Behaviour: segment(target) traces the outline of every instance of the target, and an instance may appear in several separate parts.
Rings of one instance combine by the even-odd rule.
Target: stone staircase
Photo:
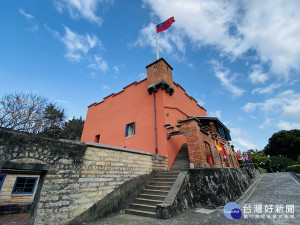
[[[169,169],[172,171],[182,171],[190,169],[190,164],[189,160],[188,149],[186,144],[184,144],[181,148],[175,159],[171,168]]]
[[[180,171],[167,171],[165,172],[159,172],[151,179],[150,179],[149,183],[143,191],[139,195],[130,206],[130,208],[125,210],[125,213],[135,215],[148,217],[157,218],[156,207],[157,204],[163,203],[169,191],[177,177]]]

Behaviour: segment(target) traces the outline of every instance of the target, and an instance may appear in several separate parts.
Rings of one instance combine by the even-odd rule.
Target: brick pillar
[[[235,168],[236,168],[236,161],[234,156],[232,152],[230,155],[231,155],[232,161],[233,162],[232,167]]]
[[[229,155],[227,152],[226,163],[227,163],[227,167],[233,167],[233,166],[230,160]]]
[[[240,168],[238,160],[237,153],[235,152],[233,153],[236,163],[236,168]]]
[[[233,167],[236,168],[238,168],[238,164],[236,156],[234,151],[233,150],[232,148],[231,155],[233,163]]]
[[[231,148],[233,152],[233,155],[235,162],[236,165],[235,168],[240,168],[238,160],[237,154],[234,149],[234,147],[235,146],[231,145]]]
[[[211,128],[212,133],[218,133],[215,126],[214,122],[210,122],[209,124],[210,126],[210,130]]]
[[[219,154],[221,161],[221,167],[226,167],[226,161],[225,163],[223,153],[219,153]]]
[[[217,158],[216,154],[220,154],[216,151],[218,150],[215,150],[215,146],[214,139],[212,139],[211,135],[210,138],[209,136],[210,140],[209,142],[211,147],[212,157],[213,157],[214,167],[217,168],[221,167],[221,161]]]
[[[147,72],[147,76],[148,86],[149,86],[156,83],[160,81],[163,81],[167,83],[171,86],[173,85],[173,81],[172,72],[173,68],[162,58],[160,58],[160,59],[146,66]]]
[[[187,137],[187,143],[190,162],[190,166],[191,168],[210,167],[208,163],[207,162],[205,151],[205,144],[202,135],[206,135],[200,131],[199,122],[197,119],[193,118],[182,121],[180,121],[181,127],[179,127],[179,130],[184,131],[190,133]]]

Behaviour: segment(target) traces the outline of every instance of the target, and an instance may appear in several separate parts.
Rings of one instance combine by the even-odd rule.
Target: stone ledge
[[[105,149],[109,149],[125,152],[133,153],[137,154],[150,155],[150,156],[153,155],[153,154],[146,152],[130,149],[124,148],[108,145],[97,143],[89,142],[84,143],[88,146],[95,147],[103,148]]]

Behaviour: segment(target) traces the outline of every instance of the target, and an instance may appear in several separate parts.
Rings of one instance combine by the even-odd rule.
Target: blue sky
[[[158,34],[160,52],[160,56],[165,58],[173,68],[173,79],[184,87],[188,94],[194,97],[198,103],[207,109],[208,116],[216,116],[231,130],[232,142],[237,149],[246,150],[252,148],[260,150],[264,148],[272,134],[280,130],[300,129],[300,87],[299,83],[300,67],[300,0],[250,0],[233,1],[201,0],[139,0],[124,1],[110,0],[78,0],[26,1],[2,0],[0,6],[0,95],[17,92],[31,92],[46,97],[51,101],[64,108],[69,118],[81,116],[85,118],[88,105],[100,101],[109,94],[118,92],[128,84],[146,77],[145,66],[156,60],[154,22],[162,22],[173,15],[176,22],[167,30]]]

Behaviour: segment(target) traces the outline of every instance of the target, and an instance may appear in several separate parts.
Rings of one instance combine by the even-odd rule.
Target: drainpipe
[[[156,101],[155,94],[157,90],[154,88],[153,92],[154,100],[154,124],[155,140],[155,154],[158,154],[157,143],[157,127],[156,123],[157,125],[156,118]]]

